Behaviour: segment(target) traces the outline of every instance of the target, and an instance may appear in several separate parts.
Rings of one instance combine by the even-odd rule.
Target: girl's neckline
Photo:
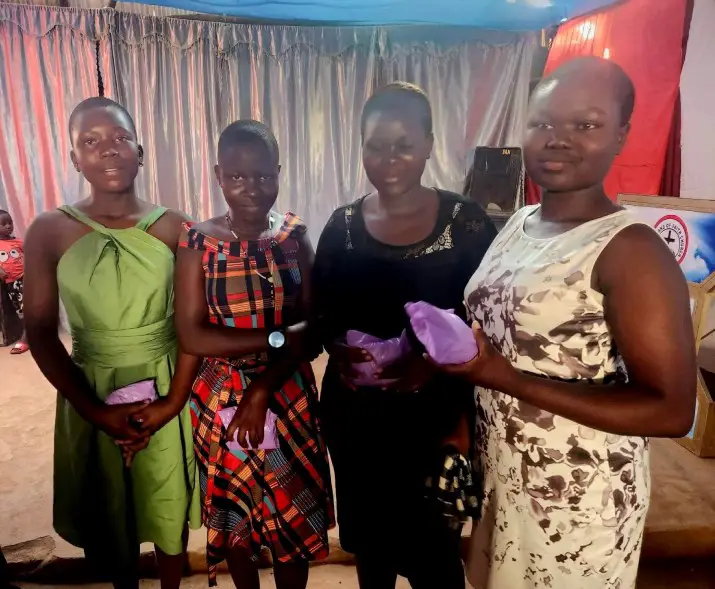
[[[243,242],[246,241],[261,241],[267,239],[274,239],[280,230],[282,225],[278,227],[278,223],[280,220],[280,216],[272,210],[268,214],[268,225],[267,230],[264,230],[265,235],[254,239],[242,239],[234,230],[232,224],[232,220],[230,215],[230,211],[227,211],[225,217],[229,232],[233,237],[235,241]]]
[[[290,211],[282,215],[271,210],[271,215],[275,222],[276,231],[272,236],[249,240],[243,239],[224,239],[205,233],[194,227],[191,227],[192,230],[217,243],[224,244],[231,244],[235,243],[242,244],[260,244],[273,242],[277,243],[281,241],[281,236],[284,232],[286,225],[294,215]]]
[[[360,198],[357,203],[358,220],[368,238],[375,243],[383,247],[398,250],[412,249],[427,244],[434,242],[441,234],[444,230],[444,220],[449,204],[448,199],[444,197],[443,191],[435,187],[431,188],[436,192],[438,200],[438,207],[436,219],[433,227],[430,233],[424,239],[408,244],[391,244],[378,239],[370,233],[365,222],[363,212],[363,207],[365,199],[373,193],[369,193]]]
[[[89,215],[73,205],[65,205],[66,208],[72,211],[88,225],[93,228],[94,225],[106,231],[126,231],[141,228],[144,223],[160,211],[164,212],[166,208],[158,205],[156,206],[144,215],[133,225],[129,227],[124,227],[116,228],[110,227],[91,217]]]
[[[521,236],[531,241],[538,242],[547,242],[555,240],[576,232],[582,229],[598,223],[618,217],[628,212],[625,208],[606,215],[585,222],[570,229],[556,235],[548,237],[537,237],[531,236],[526,232],[525,227],[526,221],[540,210],[541,205],[536,205],[523,216],[518,225],[518,229]]]

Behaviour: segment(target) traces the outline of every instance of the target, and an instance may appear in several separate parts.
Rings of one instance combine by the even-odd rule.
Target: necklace
[[[241,240],[239,236],[233,228],[232,220],[230,215],[230,211],[227,211],[225,217],[227,224],[229,230],[235,240],[239,241]],[[274,227],[274,219],[273,215],[269,212],[268,221],[268,231],[272,231]]]
[[[269,262],[269,270],[267,276],[260,272],[254,267],[252,270],[256,275],[262,279],[267,281],[271,285],[271,289],[273,289],[274,278],[273,275],[274,271],[274,267],[275,267],[273,258],[271,258]]]
[[[270,286],[272,297],[274,293],[274,275],[275,264],[272,255],[268,260],[269,267],[268,270],[268,276],[258,271],[255,267],[251,267],[251,271],[257,276],[268,283]],[[232,235],[236,241],[241,241],[239,236],[233,228],[229,210],[225,216],[228,228]],[[269,213],[268,224],[268,232],[273,230],[275,221],[273,215]]]

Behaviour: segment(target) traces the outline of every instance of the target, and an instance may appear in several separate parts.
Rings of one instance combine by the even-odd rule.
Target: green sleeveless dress
[[[179,554],[182,549],[182,533],[188,522],[193,527],[200,527],[200,509],[197,471],[193,452],[191,420],[188,408],[153,436],[148,447],[136,456],[131,469],[125,469],[119,449],[111,438],[82,419],[62,396],[58,395],[55,435],[54,472],[54,528],[67,541],[90,552],[99,550],[125,571],[135,567],[140,543],[152,542],[167,554]],[[84,373],[100,399],[104,400],[113,390],[141,380],[154,379],[160,396],[167,395],[175,366],[177,347],[173,321],[173,284],[174,254],[164,243],[147,233],[147,229],[165,213],[166,208],[156,208],[131,229],[108,229],[71,206],[62,206],[59,210],[94,229],[67,249],[58,264],[57,277],[60,297],[67,313],[72,335],[72,358]]]

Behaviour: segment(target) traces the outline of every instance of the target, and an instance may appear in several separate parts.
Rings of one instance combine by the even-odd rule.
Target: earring
[[[143,161],[140,160],[139,163],[139,167],[143,167],[144,165]]]

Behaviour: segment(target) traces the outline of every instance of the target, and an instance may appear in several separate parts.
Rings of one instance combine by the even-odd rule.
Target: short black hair
[[[624,126],[630,123],[634,111],[636,94],[635,87],[631,78],[620,65],[610,60],[594,56],[585,56],[570,60],[557,68],[550,74],[541,80],[535,90],[554,80],[559,79],[574,72],[580,72],[584,67],[601,68],[613,80],[615,85],[621,112],[621,125]]]
[[[619,69],[623,72],[623,78],[619,89],[621,109],[621,122],[623,126],[630,123],[634,111],[635,105],[636,91],[632,80],[619,65]]]
[[[132,132],[137,136],[137,131],[135,123],[132,117],[126,108],[114,100],[104,97],[91,97],[82,101],[75,107],[70,116],[68,128],[70,137],[75,126],[77,117],[81,114],[95,108],[115,108],[129,120]]]
[[[406,103],[411,103],[417,107],[421,119],[421,123],[427,135],[431,134],[433,130],[433,124],[431,104],[424,90],[418,86],[410,83],[398,81],[387,85],[379,89],[369,97],[364,106],[361,119],[361,135],[364,135],[366,121],[372,113],[388,110],[398,110],[403,109]]]
[[[218,157],[227,149],[241,143],[260,142],[264,144],[270,156],[275,159],[276,164],[278,164],[280,155],[278,143],[274,134],[268,126],[261,122],[249,119],[242,119],[232,123],[225,128],[219,137],[218,146]]]

